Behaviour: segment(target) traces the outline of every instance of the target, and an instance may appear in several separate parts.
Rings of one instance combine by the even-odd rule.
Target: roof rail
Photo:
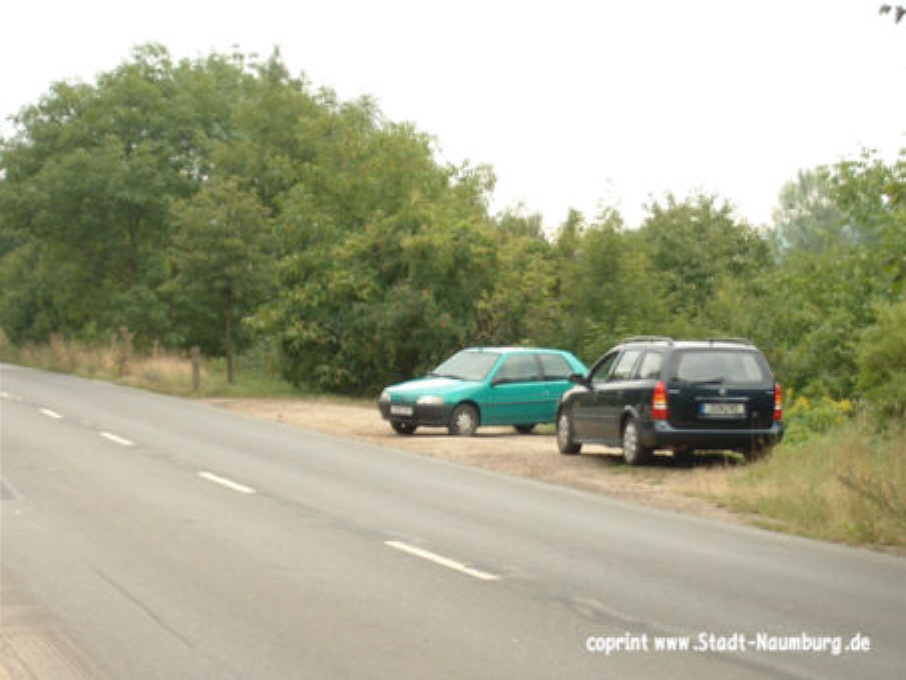
[[[621,344],[636,342],[663,342],[669,344],[673,344],[673,338],[662,336],[634,336],[632,337],[624,338],[621,342]]]
[[[707,342],[713,344],[718,342],[732,344],[737,344],[754,345],[753,341],[747,338],[737,337],[710,337],[712,338],[707,338]]]

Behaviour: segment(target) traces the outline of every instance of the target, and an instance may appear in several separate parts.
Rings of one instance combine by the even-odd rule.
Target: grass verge
[[[245,369],[243,358],[238,357],[233,385],[228,384],[225,360],[202,358],[200,364],[200,389],[194,389],[192,360],[188,354],[155,348],[147,352],[133,350],[128,338],[116,337],[107,344],[87,345],[54,337],[46,344],[13,347],[0,333],[0,359],[27,366],[105,380],[167,394],[208,398],[246,398],[267,397],[274,398],[300,396],[304,393],[273,373],[256,366],[255,362],[249,361],[250,367]]]
[[[849,421],[798,441],[778,447],[770,459],[755,465],[726,469],[696,470],[689,480],[689,493],[748,515],[752,522],[763,527],[810,537],[858,545],[906,547],[906,431],[900,430],[881,433],[862,423]]]

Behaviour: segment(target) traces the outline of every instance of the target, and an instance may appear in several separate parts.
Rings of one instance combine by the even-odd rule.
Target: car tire
[[[392,428],[397,434],[404,435],[408,436],[414,434],[417,428],[414,424],[397,421],[391,421],[390,424]]]
[[[581,445],[575,441],[575,435],[571,418],[566,411],[561,411],[557,418],[556,429],[556,436],[558,448],[561,454],[570,455],[580,454],[581,450]]]
[[[477,409],[473,406],[469,404],[459,404],[453,410],[449,426],[449,434],[459,436],[473,436],[475,433],[479,424],[479,415]]]
[[[513,427],[518,433],[523,434],[530,434],[535,429],[536,425],[534,424],[520,424]]]
[[[649,458],[651,454],[651,450],[642,446],[638,429],[638,425],[635,418],[628,418],[624,424],[622,434],[622,446],[624,459],[628,465],[635,466],[645,463]]]

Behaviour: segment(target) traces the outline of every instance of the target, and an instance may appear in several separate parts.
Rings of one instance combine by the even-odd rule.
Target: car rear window
[[[706,349],[704,350],[688,350],[677,353],[673,373],[673,380],[684,383],[735,384],[764,384],[772,381],[758,353],[747,351]]]

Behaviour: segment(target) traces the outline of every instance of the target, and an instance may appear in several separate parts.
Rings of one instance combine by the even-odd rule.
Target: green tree
[[[167,285],[175,300],[174,307],[186,316],[184,324],[195,332],[190,341],[206,343],[208,349],[214,349],[209,338],[210,320],[218,319],[223,330],[223,349],[226,355],[228,383],[233,385],[235,341],[237,322],[254,311],[272,289],[273,280],[272,271],[274,239],[266,208],[260,204],[257,195],[241,190],[237,178],[218,179],[214,178],[205,183],[201,191],[191,198],[177,201],[172,208],[175,229],[172,248],[172,260],[176,275]]]
[[[849,228],[855,236],[854,242],[875,257],[879,265],[877,274],[885,279],[891,296],[903,292],[906,281],[906,149],[902,149],[895,163],[886,163],[873,152],[867,150],[859,159],[842,161],[828,170],[831,191],[834,200],[844,214]]]
[[[792,219],[778,220],[775,229],[794,237],[780,236],[785,245],[774,268],[766,277],[725,289],[728,293],[712,312],[741,326],[767,348],[774,366],[786,384],[796,390],[819,397],[852,398],[864,390],[865,380],[858,380],[861,332],[875,324],[877,310],[897,300],[903,291],[903,281],[906,270],[906,200],[906,175],[902,158],[894,164],[886,164],[869,151],[858,158],[801,174],[795,186],[798,198],[793,207],[782,214]],[[802,198],[803,194],[813,195],[814,200]]]
[[[879,13],[882,14],[892,14],[894,18],[895,23],[899,23],[906,14],[906,6],[900,5],[893,5],[886,3],[880,4]]]
[[[626,334],[641,300],[633,298],[638,294],[640,299],[646,297],[642,291],[646,286],[644,277],[635,278],[636,266],[644,253],[633,252],[624,231],[622,217],[616,210],[609,208],[603,210],[593,222],[587,223],[577,212],[572,212],[557,235],[556,250],[562,256],[557,268],[559,279],[559,318],[555,319],[558,332],[566,346],[586,358],[593,358]]]
[[[285,373],[293,382],[348,392],[371,391],[390,381],[425,368],[477,332],[476,307],[484,291],[493,285],[495,250],[486,212],[486,196],[494,180],[485,168],[441,166],[435,161],[430,139],[409,125],[387,122],[370,100],[335,105],[326,94],[324,117],[301,120],[297,133],[310,142],[313,158],[302,168],[300,180],[280,198],[281,258],[278,268],[280,284],[277,295],[256,314],[258,327],[276,339],[282,349]]]
[[[680,202],[670,194],[663,204],[656,201],[648,207],[648,216],[639,231],[639,237],[650,254],[651,276],[656,277],[659,288],[668,305],[668,313],[680,320],[692,321],[701,315],[715,297],[726,279],[751,277],[761,272],[770,260],[770,251],[765,237],[751,226],[734,218],[732,205],[713,196],[697,193]]]
[[[546,239],[542,229],[540,214],[525,215],[516,210],[504,212],[496,218],[493,230],[496,241],[496,271],[492,285],[483,291],[476,308],[477,314],[476,342],[487,345],[560,344],[563,338],[552,339],[559,316],[557,301],[559,280],[556,268],[556,256],[553,245]]]
[[[304,77],[291,77],[277,49],[265,62],[258,63],[239,58],[247,76],[234,89],[228,112],[229,131],[212,139],[210,161],[221,175],[239,178],[244,188],[256,192],[261,202],[275,215],[279,213],[281,199],[302,180],[306,167],[317,162],[322,149],[318,148],[317,134],[312,132],[329,113],[328,97],[320,98],[310,92],[310,87]]]
[[[852,234],[848,231],[844,213],[836,203],[832,195],[831,182],[828,172],[822,169],[799,171],[795,181],[789,182],[781,189],[778,206],[773,213],[774,228],[782,252],[797,250],[819,253],[853,241]]]
[[[886,419],[902,423],[906,416],[906,325],[906,298],[896,303],[879,305],[876,311],[877,322],[861,331],[856,348],[859,386],[867,398],[877,406],[880,415]]]
[[[31,303],[39,306],[29,318],[53,322],[30,326],[22,313],[23,324],[11,335],[14,340],[52,332],[89,335],[128,325],[140,341],[171,338],[166,305],[158,293],[167,276],[166,255],[170,240],[170,202],[193,194],[208,171],[211,139],[229,135],[229,101],[244,76],[239,67],[219,58],[175,66],[164,48],[152,45],[138,48],[130,61],[99,77],[95,85],[56,84],[36,105],[27,108],[17,117],[17,134],[0,146],[0,242],[5,248],[26,247],[48,265],[14,281],[5,278],[2,305],[7,309],[23,296],[19,293],[48,285],[55,290],[68,290],[68,296],[29,296]]]

